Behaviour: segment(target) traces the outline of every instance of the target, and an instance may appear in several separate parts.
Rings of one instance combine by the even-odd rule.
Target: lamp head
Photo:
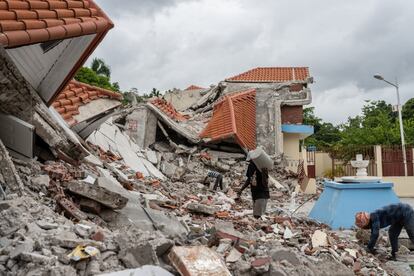
[[[384,80],[384,78],[380,75],[374,75],[374,79],[375,78],[379,80]]]

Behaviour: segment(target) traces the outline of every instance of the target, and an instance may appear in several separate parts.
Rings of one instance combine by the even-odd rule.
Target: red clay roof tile
[[[251,150],[256,148],[256,92],[254,89],[236,93],[231,95],[226,96],[214,106],[213,115],[206,127],[199,135],[202,138],[209,138],[213,141],[218,141],[222,140],[233,139],[243,148]]]
[[[0,0],[0,45],[7,47],[14,47],[60,39],[75,37],[90,34],[103,32],[112,28],[113,24],[101,10],[90,0],[78,0],[74,1],[58,0],[45,0],[39,1],[17,0]],[[61,29],[50,29],[53,27],[63,25]]]
[[[172,104],[167,102],[166,100],[159,98],[154,98],[150,103],[155,106],[162,111],[169,117],[174,120],[179,121],[185,121],[188,119],[187,118],[176,110]]]
[[[52,104],[55,109],[65,120],[69,125],[73,125],[77,123],[73,116],[79,114],[79,106],[84,105],[96,99],[103,98],[110,98],[116,100],[121,100],[123,96],[119,93],[115,92],[76,81],[77,80],[72,80],[65,88],[64,90],[60,92],[56,99]]]
[[[199,86],[193,85],[191,85],[185,89],[185,91],[192,90],[197,90],[206,89]]]
[[[259,67],[229,78],[225,81],[232,82],[280,82],[293,81],[298,80],[303,81],[310,77],[309,73],[309,69],[306,67]]]

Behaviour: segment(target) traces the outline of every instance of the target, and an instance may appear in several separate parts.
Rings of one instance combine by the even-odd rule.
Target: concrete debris
[[[270,172],[268,212],[259,219],[252,217],[252,202],[250,193],[245,193],[236,201],[237,193],[244,182],[247,165],[245,154],[220,146],[213,150],[204,148],[192,134],[198,132],[209,118],[207,112],[222,88],[212,88],[203,96],[202,107],[196,108],[188,120],[179,123],[155,113],[156,123],[150,120],[152,109],[146,106],[143,112],[135,107],[109,119],[86,140],[90,154],[81,161],[74,162],[66,157],[51,161],[19,161],[9,158],[5,148],[0,151],[0,183],[6,192],[0,203],[0,275],[141,275],[296,275],[337,275],[339,270],[343,275],[390,275],[402,267],[385,261],[387,241],[383,238],[378,242],[379,256],[373,256],[365,251],[364,244],[369,238],[369,233],[351,230],[333,231],[326,226],[309,219],[301,212],[292,212],[312,197],[295,191],[298,186],[297,175],[286,170],[282,156],[273,156],[274,166]],[[213,170],[222,173],[224,187],[215,191],[209,187],[215,184],[206,180],[207,172]],[[140,123],[138,113],[149,112],[146,125],[134,125]],[[409,256],[407,246],[402,246],[398,256]]]
[[[283,236],[284,239],[291,239],[294,235],[292,231],[287,227],[286,226]]]
[[[316,230],[312,236],[311,240],[312,242],[312,247],[315,248],[328,246],[328,243],[327,234],[319,230]]]
[[[173,274],[162,268],[157,266],[147,265],[142,266],[142,267],[134,269],[129,269],[116,272],[101,274],[99,275],[102,276],[146,276],[150,275],[165,276],[173,276]]]
[[[112,209],[120,209],[124,207],[127,203],[128,199],[120,194],[111,191],[97,185],[92,185],[84,184],[80,182],[76,181],[69,182],[65,182],[64,187],[72,193],[88,198],[92,200],[100,203],[103,205]]]
[[[0,174],[3,181],[0,182],[0,186],[2,183],[6,184],[5,193],[17,193],[21,194],[23,191],[23,184],[18,173],[17,173],[16,169],[6,148],[0,139]]]
[[[191,212],[200,213],[208,215],[214,215],[217,210],[212,206],[208,206],[203,204],[195,203],[190,203],[187,205],[187,209]]]
[[[226,266],[217,254],[209,248],[204,246],[185,247],[179,246],[174,246],[168,256],[172,264],[177,270],[181,275],[195,276],[198,275],[207,275],[218,276],[231,275],[230,271],[228,270]]]
[[[243,254],[238,251],[237,249],[233,248],[232,248],[226,258],[226,262],[229,263],[234,263],[236,262],[241,258]]]

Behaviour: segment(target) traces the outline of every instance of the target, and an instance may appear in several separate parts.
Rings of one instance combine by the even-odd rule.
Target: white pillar
[[[383,176],[383,172],[382,167],[383,169],[382,162],[382,150],[380,145],[376,145],[375,147],[374,145],[375,160],[377,172],[377,176],[381,177]]]

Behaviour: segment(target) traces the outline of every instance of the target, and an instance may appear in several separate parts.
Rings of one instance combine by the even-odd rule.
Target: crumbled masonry
[[[97,275],[119,271],[120,275],[130,269],[154,270],[164,274],[199,275],[200,269],[212,273],[207,275],[331,275],[341,270],[341,275],[393,275],[405,269],[400,262],[387,262],[387,237],[383,235],[379,242],[379,256],[369,254],[363,249],[367,234],[362,231],[332,231],[326,226],[310,220],[301,214],[291,215],[291,200],[292,192],[298,184],[296,174],[285,169],[283,157],[274,157],[275,167],[269,174],[277,181],[278,186],[271,184],[271,197],[267,214],[259,221],[252,217],[250,194],[245,191],[240,202],[235,202],[236,192],[243,183],[247,164],[243,155],[187,146],[170,147],[169,143],[158,141],[149,149],[141,149],[131,144],[142,163],[143,168],[151,168],[147,176],[128,166],[125,159],[119,155],[119,149],[109,141],[98,140],[100,144],[89,144],[93,154],[76,166],[62,161],[49,161],[44,164],[34,160],[26,162],[8,158],[6,151],[1,151],[1,160],[7,159],[12,175],[1,172],[0,184],[5,182],[6,200],[0,201],[0,275]],[[217,170],[223,173],[225,186],[223,191],[213,191],[203,181],[208,170]],[[96,255],[75,262],[68,255],[79,246],[93,248],[100,252]],[[297,205],[308,199],[308,195],[298,194],[296,198]],[[165,176],[162,180],[154,176],[157,170],[161,170]],[[185,254],[199,254],[199,263]],[[16,178],[21,179],[21,197],[18,193],[20,185]],[[402,246],[401,255],[410,250]]]

